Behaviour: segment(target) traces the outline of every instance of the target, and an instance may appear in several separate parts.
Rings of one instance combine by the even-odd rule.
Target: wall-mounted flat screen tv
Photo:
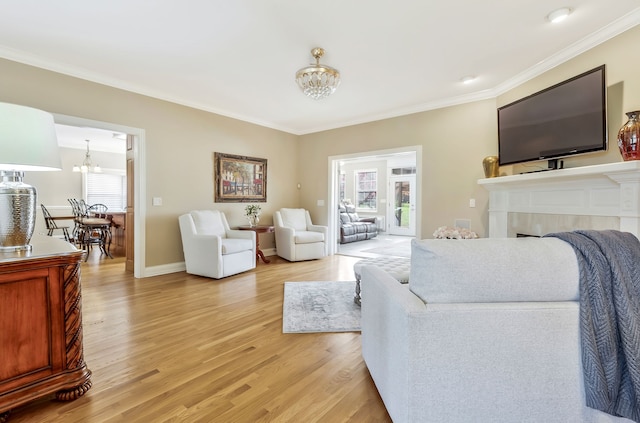
[[[598,151],[607,150],[606,95],[605,64],[502,107],[498,108],[499,163],[504,165],[549,159],[549,168],[556,168],[558,158]]]

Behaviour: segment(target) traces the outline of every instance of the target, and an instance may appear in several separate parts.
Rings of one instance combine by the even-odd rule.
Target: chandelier
[[[87,148],[84,161],[83,160],[82,166],[73,165],[72,172],[79,172],[86,173],[90,171],[96,173],[100,173],[101,169],[99,165],[93,167],[90,154],[89,146],[90,140],[85,140],[87,144]]]
[[[320,64],[319,60],[325,53],[324,49],[317,47],[311,50],[312,56],[316,59],[316,63],[308,66],[297,71],[296,76],[296,82],[304,94],[316,100],[326,98],[334,92],[340,83],[340,74],[338,70],[325,65]]]

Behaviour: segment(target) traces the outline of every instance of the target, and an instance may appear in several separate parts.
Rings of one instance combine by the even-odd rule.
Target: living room
[[[0,68],[4,74],[3,101],[19,103],[49,111],[65,123],[74,122],[69,115],[104,126],[115,125],[139,131],[138,141],[141,145],[138,199],[140,203],[137,226],[142,226],[139,256],[140,261],[138,277],[179,271],[183,261],[176,218],[186,210],[213,207],[213,152],[218,151],[269,159],[269,196],[262,208],[265,224],[275,210],[285,206],[298,206],[308,209],[317,223],[327,224],[333,211],[328,208],[328,157],[367,151],[382,151],[403,147],[421,147],[417,167],[421,167],[419,237],[429,237],[438,226],[452,224],[452,218],[467,217],[480,237],[486,234],[488,193],[476,182],[483,177],[482,158],[497,154],[496,108],[601,64],[606,64],[609,91],[608,124],[610,149],[606,152],[565,160],[565,168],[622,161],[620,154],[611,142],[624,122],[624,112],[638,108],[638,86],[633,64],[635,57],[628,55],[625,47],[634,43],[640,32],[636,26],[626,31],[493,98],[372,122],[303,135],[295,135],[95,83],[4,59],[0,60]],[[54,205],[65,204],[66,198],[52,198],[47,184],[57,184],[57,174],[38,174],[31,172],[24,180],[39,188],[39,202]],[[243,205],[226,203],[215,205],[228,214],[231,226],[244,224]],[[162,206],[151,206],[151,197],[163,197]],[[522,170],[503,167],[502,174],[516,173]],[[273,240],[266,237],[263,246],[273,249]],[[476,208],[469,208],[470,198],[476,199]],[[324,200],[324,206],[318,206],[318,200]]]
[[[90,124],[103,129],[115,129],[134,135],[136,155],[136,277],[120,275],[116,269],[109,274],[111,279],[127,279],[131,292],[144,278],[157,276],[159,285],[191,283],[213,296],[223,289],[228,295],[241,297],[236,288],[259,291],[255,282],[262,272],[235,279],[237,286],[223,283],[216,289],[193,277],[179,283],[175,277],[185,270],[177,217],[188,210],[215,208],[225,212],[231,226],[245,225],[244,204],[215,202],[213,153],[220,152],[268,159],[268,201],[262,204],[262,223],[269,224],[275,211],[283,207],[301,207],[309,210],[315,223],[328,225],[335,216],[330,193],[330,161],[336,157],[408,149],[418,152],[420,215],[417,224],[419,238],[430,238],[436,227],[452,224],[455,218],[467,218],[473,230],[483,237],[489,234],[488,193],[477,181],[483,178],[482,158],[498,154],[496,108],[603,64],[607,66],[609,151],[564,160],[566,168],[617,162],[622,160],[615,142],[618,129],[625,123],[624,112],[640,109],[640,61],[633,48],[640,40],[640,11],[636,9],[618,26],[618,31],[600,32],[552,57],[532,71],[506,81],[497,81],[498,89],[479,99],[377,120],[308,133],[296,134],[127,90],[65,73],[63,68],[40,67],[37,60],[0,59],[1,84],[0,101],[30,106],[52,113],[59,124]],[[57,173],[27,173],[25,181],[38,188],[38,204],[66,205],[66,195],[58,196],[54,188],[62,183]],[[335,257],[314,265],[327,267],[313,270],[313,277],[339,280],[341,274],[336,268]],[[319,350],[348,348],[356,339],[344,336],[330,340],[324,337],[313,345]],[[266,266],[258,271],[267,273],[267,280],[295,276],[282,269],[288,263],[280,263],[281,275],[271,274]],[[500,173],[508,175],[546,165],[535,162],[532,168],[505,166]],[[266,250],[275,248],[274,236],[267,234],[261,240],[261,247]],[[161,205],[152,205],[152,198],[162,198]],[[235,313],[241,313],[241,307],[228,306]],[[267,99],[274,108],[278,99]],[[82,277],[97,276],[88,270]],[[250,299],[242,297],[239,302],[249,303]],[[195,326],[198,317],[189,315]],[[251,318],[259,319],[257,311]]]

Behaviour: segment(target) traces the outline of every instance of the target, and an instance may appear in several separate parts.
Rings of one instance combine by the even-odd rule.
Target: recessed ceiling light
[[[567,18],[572,11],[569,7],[564,7],[556,10],[550,13],[547,17],[548,20],[553,23],[557,23],[562,21]]]
[[[476,77],[474,76],[466,76],[460,79],[463,84],[469,84],[475,81]]]

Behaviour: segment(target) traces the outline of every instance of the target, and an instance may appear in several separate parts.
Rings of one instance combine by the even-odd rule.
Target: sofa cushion
[[[217,235],[222,237],[226,237],[226,231],[219,211],[213,210],[197,210],[189,212],[194,222],[196,234],[201,235]]]
[[[355,229],[355,232],[358,233],[364,233],[368,232],[368,226],[370,226],[370,225],[366,223],[354,222],[352,224]]]
[[[342,234],[343,236],[347,236],[352,235],[356,233],[356,229],[354,225],[352,224],[345,224],[341,226]]]
[[[349,217],[351,222],[358,222],[359,220],[359,215],[358,217],[357,213],[347,213]]]
[[[553,238],[488,238],[464,240],[412,240],[410,289],[426,303],[506,302],[535,301],[576,301],[579,297],[579,273],[577,259],[571,246],[563,241]]]

